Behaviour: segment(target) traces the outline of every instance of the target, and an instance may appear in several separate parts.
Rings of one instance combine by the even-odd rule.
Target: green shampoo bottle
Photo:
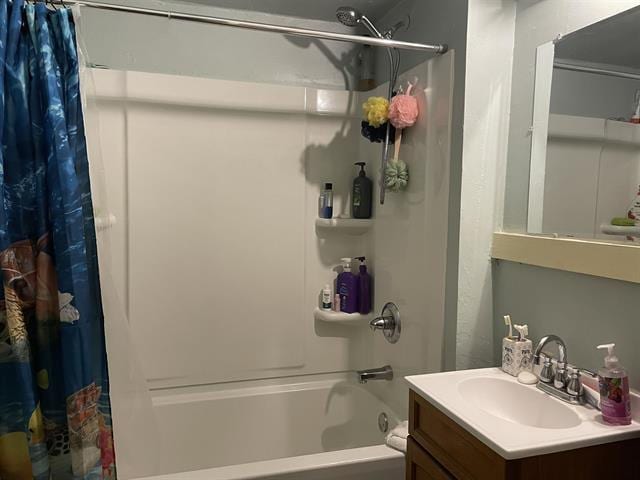
[[[372,215],[372,204],[373,182],[366,175],[364,168],[366,164],[365,162],[358,162],[354,164],[360,167],[360,172],[353,182],[352,199],[352,217],[358,219],[369,219]]]

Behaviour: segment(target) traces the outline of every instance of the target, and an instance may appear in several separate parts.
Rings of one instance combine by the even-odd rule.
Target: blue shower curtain
[[[79,84],[78,60],[72,14],[66,9],[50,10],[43,3],[25,4],[24,0],[0,0],[0,266],[2,277],[0,296],[0,480],[50,479],[115,479],[115,457],[113,448],[106,355],[93,214]]]

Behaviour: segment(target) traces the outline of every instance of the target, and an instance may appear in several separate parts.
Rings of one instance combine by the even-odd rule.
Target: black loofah
[[[385,139],[388,122],[385,123],[379,127],[372,127],[367,121],[361,121],[361,132],[362,136],[366,138],[370,141],[374,143],[383,143]],[[389,143],[393,145],[395,138],[395,129],[391,124],[390,132]]]

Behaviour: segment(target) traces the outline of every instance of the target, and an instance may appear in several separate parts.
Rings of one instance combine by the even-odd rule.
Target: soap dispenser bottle
[[[340,297],[340,303],[341,311],[345,313],[354,313],[358,312],[359,302],[358,304],[359,288],[359,278],[351,272],[351,258],[341,258],[343,271],[337,276],[337,290]]]
[[[358,162],[354,164],[361,167],[358,177],[355,178],[353,182],[352,199],[352,217],[358,219],[369,219],[372,215],[372,201],[373,185],[371,180],[366,175],[364,168],[366,164],[365,162]]]
[[[598,345],[597,349],[607,349],[608,353],[604,360],[605,365],[598,371],[598,375],[600,395],[600,406],[604,422],[613,425],[627,425],[631,423],[631,407],[628,375],[626,371],[620,364],[618,358],[614,351],[615,343],[609,344]]]
[[[360,314],[367,314],[371,312],[372,306],[372,279],[367,270],[366,259],[363,255],[362,257],[356,257],[356,259],[360,261],[359,272],[359,306],[358,310]]]

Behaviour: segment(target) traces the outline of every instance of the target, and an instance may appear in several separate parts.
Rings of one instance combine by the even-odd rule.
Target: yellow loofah
[[[363,105],[364,120],[368,122],[372,126],[377,128],[384,124],[388,120],[389,106],[389,101],[383,97],[370,97]]]

